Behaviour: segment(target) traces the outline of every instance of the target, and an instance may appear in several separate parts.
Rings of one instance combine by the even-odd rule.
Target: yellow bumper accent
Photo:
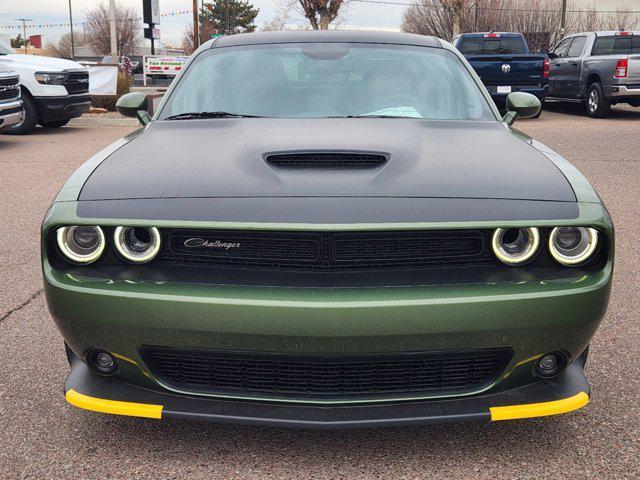
[[[72,389],[67,391],[65,397],[67,402],[79,408],[94,411],[111,414],[161,419],[163,407],[162,405],[145,404],[104,399],[88,396],[77,392]]]
[[[589,401],[589,395],[583,391],[571,397],[554,401],[538,403],[496,407],[490,407],[491,419],[493,421],[528,418],[555,415],[569,412],[584,407]]]

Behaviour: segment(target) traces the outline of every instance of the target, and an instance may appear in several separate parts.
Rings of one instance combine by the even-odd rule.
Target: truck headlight
[[[67,226],[59,228],[56,233],[57,243],[59,249],[66,259],[73,263],[80,264],[88,264],[93,262],[100,257],[105,248],[105,237],[102,229],[98,226],[83,226]]]
[[[67,75],[63,73],[49,72],[37,72],[34,74],[37,82],[41,84],[54,85],[62,85]]]
[[[499,228],[495,230],[492,239],[492,249],[494,254],[499,260],[508,265],[514,266],[521,265],[529,261],[536,253],[538,249],[540,241],[539,230],[535,227],[523,227],[519,228]]]
[[[123,259],[131,263],[138,264],[146,263],[154,259],[160,250],[161,242],[160,233],[156,227],[129,227],[117,226],[114,232],[114,244],[117,251]]]
[[[595,228],[579,227],[556,227],[551,232],[549,239],[549,250],[553,258],[558,262],[566,266],[571,266],[581,264],[585,262],[592,256],[596,249],[598,244],[598,232]]]

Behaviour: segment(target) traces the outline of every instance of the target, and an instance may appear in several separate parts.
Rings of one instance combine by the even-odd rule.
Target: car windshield
[[[504,54],[525,54],[525,46],[522,38],[516,37],[497,37],[493,38],[477,37],[465,37],[461,40],[460,47],[460,51],[465,55],[481,55]]]
[[[358,117],[401,117],[460,120],[495,119],[480,89],[458,57],[446,49],[379,44],[306,43],[302,44],[276,44],[236,47],[215,48],[202,52],[189,66],[170,95],[158,118],[162,120],[175,116],[179,119],[202,118],[208,113],[266,117],[297,118]]]

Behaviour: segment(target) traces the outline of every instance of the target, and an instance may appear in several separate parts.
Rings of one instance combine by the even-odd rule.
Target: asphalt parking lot
[[[170,421],[157,421],[103,415],[75,409],[65,403],[61,389],[68,369],[60,338],[46,310],[39,263],[39,225],[47,206],[69,174],[95,152],[134,129],[130,127],[68,127],[57,130],[38,129],[34,135],[22,137],[0,136],[0,443],[0,479],[116,479],[257,478],[489,478],[493,479],[588,478],[640,478],[640,267],[638,241],[640,202],[640,109],[614,109],[611,118],[596,121],[583,116],[577,108],[558,106],[544,112],[541,119],[516,122],[517,127],[562,153],[590,179],[606,203],[614,219],[617,231],[615,284],[609,310],[593,342],[586,370],[593,389],[592,402],[583,410],[562,416],[503,423],[442,425],[419,428],[344,431],[285,430]]]

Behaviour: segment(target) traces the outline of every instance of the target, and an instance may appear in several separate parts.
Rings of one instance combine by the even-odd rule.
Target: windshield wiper
[[[165,120],[173,120],[192,119],[215,118],[264,118],[259,116],[253,115],[249,115],[239,114],[222,111],[218,111],[212,112],[205,111],[201,112],[187,112],[174,115],[165,118]]]
[[[397,115],[375,114],[363,114],[361,115],[351,115],[335,116],[323,117],[326,118],[344,119],[365,118],[408,118],[419,119],[423,117],[417,117],[405,115]]]

